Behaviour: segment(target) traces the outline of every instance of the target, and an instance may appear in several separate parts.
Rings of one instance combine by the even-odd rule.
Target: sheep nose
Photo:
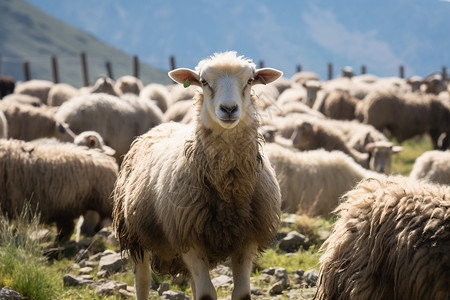
[[[225,105],[221,104],[220,107],[221,110],[226,113],[230,116],[235,112],[237,111],[238,107],[238,105],[234,104]]]

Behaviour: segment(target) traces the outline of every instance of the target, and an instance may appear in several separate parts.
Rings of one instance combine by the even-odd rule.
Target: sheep
[[[423,180],[434,183],[450,185],[450,151],[443,151],[433,150],[431,151],[427,151],[420,155],[415,161],[412,169],[409,176],[410,178],[418,180]]]
[[[147,85],[142,89],[139,96],[148,99],[154,100],[163,113],[165,113],[170,103],[170,94],[168,90],[164,85],[155,83],[152,83]]]
[[[320,80],[319,75],[313,72],[303,71],[302,71],[294,74],[290,79],[293,83],[302,84],[306,81],[309,80],[314,80],[318,81]]]
[[[450,299],[450,211],[450,186],[423,183],[400,176],[392,176],[383,178],[363,180],[343,197],[343,201],[335,211],[338,215],[338,219],[331,234],[323,246],[324,253],[321,257],[317,291],[314,300],[335,299],[434,299],[439,300]]]
[[[292,87],[293,83],[290,79],[285,77],[281,77],[276,81],[271,84],[272,85],[277,88],[279,94],[280,94],[285,90]]]
[[[250,299],[250,276],[253,260],[258,251],[268,247],[276,234],[280,213],[280,190],[270,163],[261,153],[255,104],[256,98],[250,91],[253,84],[269,83],[281,76],[281,72],[270,68],[256,69],[255,64],[232,52],[224,52],[200,61],[195,70],[177,69],[170,72],[169,76],[177,82],[201,87],[196,97],[196,107],[195,121],[191,126],[173,122],[161,124],[136,140],[124,160],[114,191],[113,224],[123,250],[128,250],[135,264],[135,283],[137,300],[147,299],[150,284],[149,257],[156,272],[174,274],[188,272],[191,276],[191,287],[194,299],[217,299],[216,292],[209,277],[209,269],[230,256],[234,281],[233,299]]]
[[[119,90],[121,94],[130,93],[137,95],[139,95],[142,89],[143,89],[143,85],[142,81],[138,78],[134,76],[128,75],[127,75],[119,77],[115,83],[115,90]]]
[[[14,90],[14,93],[26,94],[32,96],[38,97],[41,101],[42,103],[47,104],[48,92],[49,94],[50,89],[53,85],[54,83],[50,81],[44,80],[38,80],[33,80],[27,81],[25,82],[17,83]]]
[[[104,76],[100,76],[96,81],[94,85],[89,90],[90,93],[104,93],[115,96],[119,97],[121,95],[121,91],[120,90],[116,88],[114,80],[108,77]]]
[[[79,95],[80,91],[74,87],[68,84],[64,83],[57,83],[52,86],[48,94],[47,104],[50,106],[59,106],[63,103],[67,101],[71,98]]]
[[[0,110],[0,139],[4,139],[8,138],[8,125],[6,117],[2,110]]]
[[[11,101],[0,101],[0,108],[5,114],[8,124],[8,134],[9,138],[22,139],[20,140],[28,141],[43,137],[50,137],[55,136],[56,123],[54,111],[48,107],[36,107]]]
[[[411,91],[413,92],[420,91],[421,89],[422,84],[424,79],[422,77],[418,76],[413,76],[407,79],[407,83],[411,86]]]
[[[7,95],[8,95],[14,92],[15,87],[16,83],[15,79],[13,77],[0,75],[0,99],[1,99]]]
[[[327,94],[319,100],[314,103],[313,108],[314,109],[322,113],[329,118],[343,120],[351,120],[355,118],[355,110],[356,106],[359,101],[358,99],[351,97],[349,93],[345,91],[336,90]]]
[[[433,73],[427,76],[426,77],[423,81],[423,88],[422,90],[426,93],[430,93],[436,95],[437,95],[441,92],[447,90],[447,86],[443,77],[441,73],[437,72],[438,73]]]
[[[58,144],[38,145],[14,139],[8,140],[0,140],[0,200],[2,212],[12,216],[19,212],[26,201],[30,202],[33,211],[37,210],[40,214],[40,222],[47,224],[56,223],[57,229],[56,243],[63,243],[69,240],[74,228],[74,219],[91,209],[98,212],[102,218],[111,217],[112,209],[112,202],[110,196],[119,170],[114,158],[95,150],[91,150],[71,144]]]
[[[145,100],[131,94],[126,94],[120,99],[114,96],[102,93],[96,93],[72,98],[61,105],[55,114],[55,118],[58,123],[67,123],[71,129],[76,134],[86,131],[93,130],[99,133],[103,137],[105,144],[117,151],[114,156],[120,164],[123,155],[128,151],[131,144],[135,137],[143,133],[162,122],[163,114],[153,101]],[[62,140],[69,140],[66,135],[56,135]]]
[[[417,135],[427,133],[431,136],[434,149],[438,149],[438,138],[443,133],[450,132],[450,104],[446,103],[435,96],[426,95],[422,95],[415,93],[401,94],[396,94],[388,92],[377,92],[369,94],[357,107],[356,116],[363,123],[370,124],[380,131],[387,131],[391,136],[396,138],[400,143]]]
[[[185,88],[183,85],[178,84],[169,89],[170,95],[170,103],[172,104],[179,101],[188,100],[192,100],[198,88],[194,86],[196,85],[190,85]]]
[[[317,97],[317,92],[321,89],[321,85],[320,81],[316,80],[308,80],[303,82],[301,87],[294,87],[286,90],[278,97],[277,104],[280,105],[286,104],[288,102],[302,102],[311,107],[312,107]]]
[[[339,151],[327,151],[322,149],[307,151],[294,151],[276,143],[266,143],[264,146],[264,151],[276,172],[281,191],[282,199],[282,205],[281,207],[283,212],[305,214],[312,217],[322,216],[323,217],[330,217],[333,210],[337,207],[339,199],[344,193],[348,191],[364,178],[373,177],[378,175],[363,168],[352,160],[349,156]]]
[[[287,116],[290,114],[295,113],[299,113],[312,115],[318,118],[319,119],[325,119],[326,117],[322,113],[311,108],[307,105],[301,102],[289,102],[282,105],[275,104],[266,108],[262,113],[265,113],[270,115],[279,116]]]

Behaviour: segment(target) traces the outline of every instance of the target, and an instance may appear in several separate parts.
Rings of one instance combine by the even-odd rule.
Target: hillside
[[[75,28],[47,14],[30,4],[22,0],[1,0],[0,5],[0,53],[1,57],[0,74],[12,76],[18,80],[24,80],[23,67],[23,61],[29,61],[30,65],[31,78],[52,80],[51,63],[51,57],[55,55],[58,59],[59,80],[78,87],[82,85],[82,70],[80,62],[80,53],[85,52],[87,56],[89,79],[92,84],[98,75],[106,74],[105,61],[111,62],[114,78],[133,73],[133,63],[132,56],[102,42],[91,35]],[[139,74],[144,84],[155,82],[166,84],[170,82],[166,72],[142,63],[141,60]]]

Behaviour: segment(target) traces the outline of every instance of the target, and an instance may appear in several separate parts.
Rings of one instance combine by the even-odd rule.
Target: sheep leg
[[[135,264],[134,272],[135,276],[135,291],[137,300],[143,300],[143,299],[147,300],[149,297],[149,292],[151,284],[151,278],[148,253],[144,252],[142,259],[138,258],[136,259]]]
[[[55,238],[55,243],[58,244],[62,244],[70,240],[70,238],[74,231],[75,227],[74,220],[69,218],[64,218],[66,219],[60,219],[56,221],[57,230],[57,234]]]
[[[191,288],[194,294],[194,300],[213,300],[217,299],[217,295],[213,285],[210,278],[208,264],[202,259],[201,254],[192,249],[186,253],[182,255],[183,260],[187,267],[191,275]]]
[[[253,265],[253,260],[257,251],[256,246],[251,246],[241,252],[234,254],[231,258],[233,277],[234,284],[234,288],[232,294],[232,300],[246,300],[251,299],[250,280],[251,273]]]

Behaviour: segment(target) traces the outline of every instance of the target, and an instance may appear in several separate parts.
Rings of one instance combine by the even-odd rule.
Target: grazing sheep
[[[322,113],[329,118],[333,119],[344,120],[351,120],[355,118],[355,109],[357,104],[359,100],[355,98],[351,97],[349,93],[345,91],[336,90],[327,94],[319,100],[314,103],[313,109],[314,109]]]
[[[29,105],[11,101],[0,101],[0,110],[2,110],[6,117],[8,124],[8,137],[11,138],[18,139],[26,141],[30,141],[38,138],[55,136],[56,123],[54,110],[53,110],[48,107],[36,107]]]
[[[450,187],[420,182],[399,176],[365,180],[360,183],[343,197],[343,201],[336,210],[339,217],[330,236],[322,247],[326,250],[321,258],[317,292],[314,299],[320,300],[331,299],[390,299],[394,300],[421,299],[446,300],[450,298]]]
[[[14,78],[9,76],[4,76],[0,75],[0,99],[1,99],[7,95],[13,93],[15,88],[16,82]]]
[[[0,139],[4,139],[8,138],[8,125],[6,117],[2,110],[0,110]]]
[[[121,94],[130,93],[137,95],[139,95],[142,89],[143,89],[143,85],[142,81],[138,78],[134,76],[129,75],[125,75],[117,79],[115,83],[115,90],[120,91]]]
[[[119,97],[121,95],[121,91],[116,88],[114,80],[108,77],[104,76],[100,76],[96,81],[93,87],[92,86],[89,90],[90,93],[104,93],[115,96]]]
[[[74,87],[68,84],[64,83],[57,83],[59,84],[54,84],[51,88],[48,95],[47,104],[50,106],[59,106],[63,103],[67,101],[71,98],[79,95],[80,91]]]
[[[169,106],[171,100],[170,99],[170,94],[168,90],[164,85],[155,83],[152,83],[147,85],[142,89],[140,93],[140,97],[142,97],[146,99],[150,99],[156,102],[156,103],[163,113],[165,113]]]
[[[151,128],[161,123],[163,115],[161,111],[153,101],[145,100],[131,94],[126,94],[120,99],[114,96],[102,93],[98,93],[75,97],[64,103],[59,108],[55,115],[59,123],[67,123],[75,135],[85,131],[93,130],[99,133],[103,137],[105,144],[116,150],[115,157],[120,164],[123,155],[127,152],[134,138],[144,133]],[[62,140],[68,141],[67,135],[57,136]]]
[[[74,219],[90,210],[95,210],[100,214],[101,218],[110,217],[112,212],[112,202],[110,197],[118,171],[118,166],[114,159],[96,150],[91,150],[71,144],[58,144],[38,145],[11,139],[9,140],[0,140],[0,200],[2,212],[12,216],[21,211],[26,201],[30,202],[33,210],[39,210],[42,223],[50,224],[55,222],[58,230],[56,240],[57,244],[68,241],[74,229]]]
[[[414,179],[419,180],[425,180],[429,182],[450,185],[450,151],[440,151],[434,150],[432,151],[427,151],[420,155],[416,160],[411,171],[409,176]]]
[[[38,97],[41,101],[42,103],[47,104],[48,94],[50,90],[54,83],[50,81],[44,80],[31,80],[25,82],[17,83],[14,90],[14,93],[25,94],[32,96]]]
[[[150,285],[149,258],[155,271],[168,274],[187,273],[191,274],[191,286],[194,299],[218,299],[209,276],[209,269],[230,256],[234,281],[233,299],[250,299],[250,277],[253,261],[257,253],[271,244],[276,233],[280,212],[280,192],[273,169],[261,153],[255,104],[256,99],[251,93],[251,85],[261,83],[269,83],[281,76],[281,72],[269,68],[255,69],[255,63],[237,56],[235,52],[225,52],[201,61],[195,70],[177,69],[169,73],[170,77],[180,83],[188,83],[202,87],[196,97],[196,111],[195,122],[191,125],[184,125],[174,122],[161,124],[136,140],[124,160],[114,192],[114,225],[122,248],[128,250],[135,263],[135,283],[137,300],[147,299]]]
[[[450,132],[450,104],[446,103],[435,96],[416,94],[418,93],[397,94],[386,92],[376,92],[368,95],[358,106],[356,112],[358,120],[364,123],[373,125],[377,129],[381,131],[385,130],[400,142],[402,142],[417,135],[428,133],[432,139],[434,149],[438,149],[438,138],[443,133]]]
[[[366,170],[356,163],[347,155],[339,151],[327,151],[322,149],[307,151],[294,151],[276,143],[266,143],[264,146],[264,151],[275,170],[280,187],[282,198],[282,211],[289,213],[298,213],[305,214],[312,217],[318,216],[329,217],[332,211],[337,207],[340,196],[356,185],[356,183],[365,178],[378,175],[370,171]]]

